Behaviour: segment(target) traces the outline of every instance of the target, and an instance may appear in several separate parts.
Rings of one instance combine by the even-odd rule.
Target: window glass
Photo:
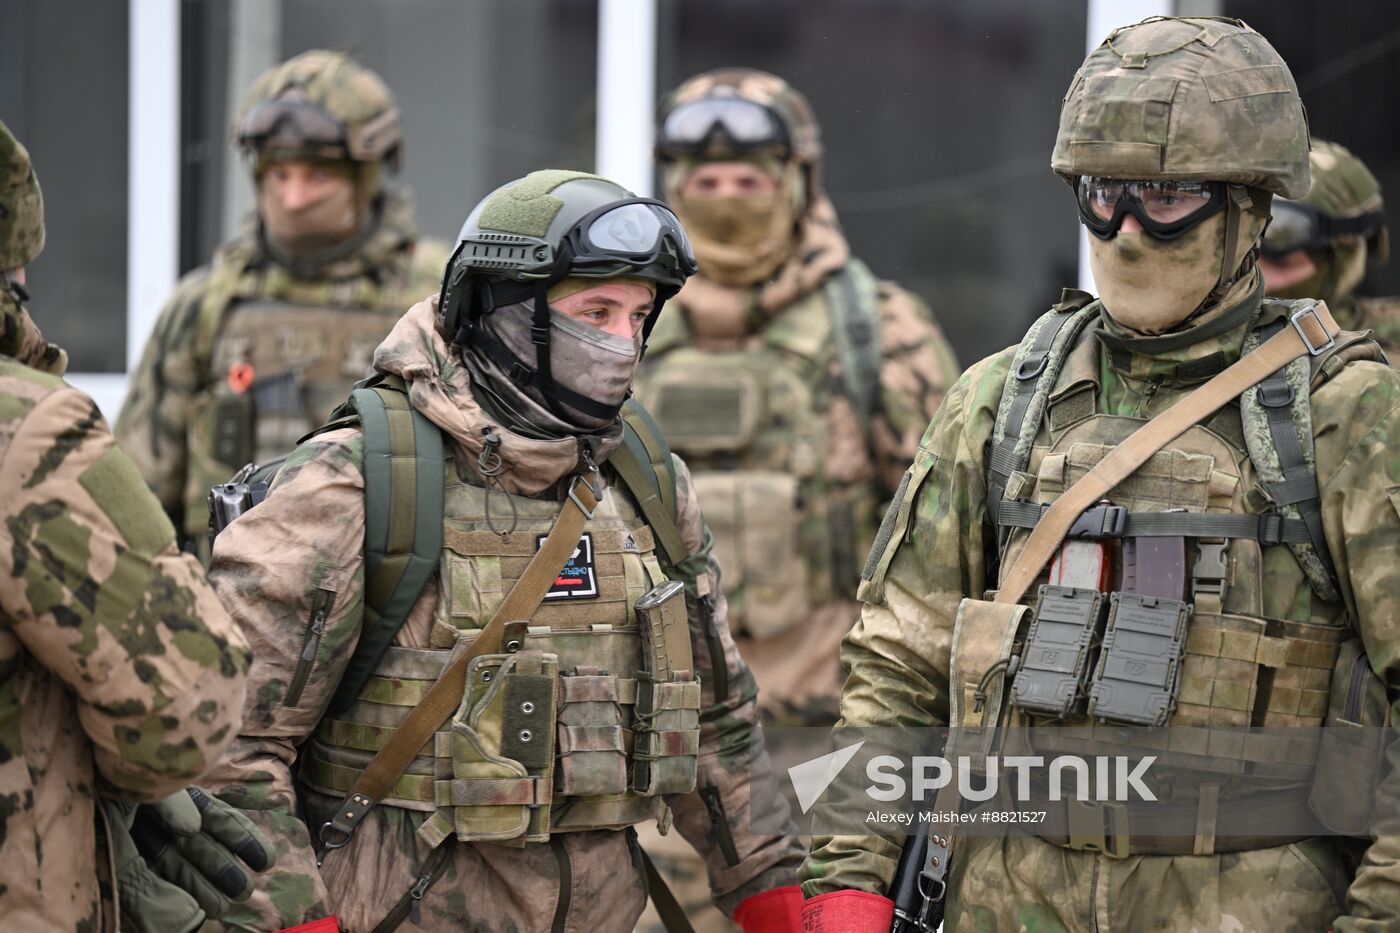
[[[824,180],[854,251],[879,274],[917,292],[931,305],[965,365],[1018,340],[1031,320],[1057,299],[1060,287],[1077,283],[1077,216],[1072,191],[1048,169],[1061,99],[1083,57],[1087,6],[1080,0],[1027,3],[1022,0],[802,0],[683,0],[661,3],[659,88],[664,92],[702,69],[743,64],[780,74],[810,98],[822,124],[826,155]]]
[[[67,348],[72,372],[123,372],[126,367],[127,211],[128,185],[128,3],[109,0],[67,0],[63,3],[35,3],[30,0],[0,0],[0,23],[5,34],[0,59],[0,116],[31,154],[44,193],[48,245],[28,270],[28,287],[33,297],[31,308],[47,337]]]
[[[1358,155],[1379,179],[1387,204],[1393,243],[1400,214],[1400,125],[1396,122],[1393,88],[1400,86],[1400,4],[1281,4],[1267,0],[1231,0],[1224,4],[1226,15],[1241,18],[1264,35],[1287,62],[1297,82],[1313,136],[1342,144]],[[1400,261],[1394,259],[1385,267],[1372,269],[1357,292],[1367,295],[1400,295]]]

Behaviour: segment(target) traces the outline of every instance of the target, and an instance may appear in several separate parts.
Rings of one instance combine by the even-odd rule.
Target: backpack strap
[[[1032,447],[1052,392],[1065,361],[1083,330],[1098,317],[1099,310],[1091,295],[1080,290],[1065,288],[1060,301],[1034,323],[1016,350],[1010,375],[1004,386],[988,455],[987,515],[994,524],[999,525],[998,514],[1012,476],[1028,467]],[[1003,525],[998,532],[1001,547],[1005,546],[1010,529]]]
[[[366,678],[375,670],[392,640],[404,623],[439,561],[442,545],[442,518],[444,503],[444,457],[441,430],[411,406],[401,379],[384,376],[354,389],[348,402],[332,415],[332,423],[342,421],[351,411],[357,415],[364,434],[365,522],[364,618],[359,641],[330,705],[331,713],[342,712],[354,702]]]
[[[623,406],[621,414],[624,430],[622,444],[609,455],[609,462],[632,494],[656,537],[667,564],[684,576],[690,568],[687,563],[692,556],[680,533],[677,522],[677,478],[670,450],[653,418],[635,399],[629,399]]]
[[[878,282],[867,266],[858,259],[851,258],[823,283],[823,292],[829,312],[838,359],[842,368],[844,392],[862,423],[867,425],[877,403],[882,350],[880,331]]]

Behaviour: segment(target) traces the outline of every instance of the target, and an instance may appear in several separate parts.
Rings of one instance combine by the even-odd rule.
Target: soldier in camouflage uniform
[[[1265,235],[1259,263],[1268,295],[1283,298],[1316,297],[1325,300],[1338,323],[1349,330],[1372,330],[1393,364],[1400,363],[1400,299],[1357,296],[1354,292],[1365,276],[1368,266],[1385,264],[1389,253],[1382,194],[1378,180],[1359,158],[1338,143],[1313,139],[1310,157],[1313,182],[1308,194],[1297,201],[1276,202],[1273,220]]]
[[[822,148],[818,123],[807,98],[775,75],[747,68],[726,68],[695,76],[671,93],[661,107],[656,146],[666,196],[692,236],[701,269],[685,286],[650,341],[637,388],[671,445],[690,464],[706,520],[715,533],[735,640],[760,685],[760,713],[767,724],[826,726],[836,721],[842,679],[838,646],[859,612],[855,591],[860,566],[884,509],[916,449],[919,434],[958,375],[954,355],[921,299],[891,282],[879,281],[852,255],[821,183]],[[704,870],[682,846],[644,834],[644,839],[702,931],[729,927],[708,905]]]
[[[1265,300],[1253,255],[1274,194],[1299,199],[1309,186],[1307,126],[1292,77],[1272,46],[1241,22],[1210,18],[1158,18],[1117,30],[1084,61],[1065,98],[1051,166],[1076,189],[1101,299],[1073,292],[1038,322],[1022,345],[982,360],[962,375],[929,428],[862,577],[862,617],[844,644],[843,727],[972,725],[998,709],[984,676],[1023,609],[988,601],[1048,504],[1146,420],[1162,412],[1294,314],[1308,314],[1313,303]],[[1400,644],[1394,631],[1400,522],[1400,379],[1363,335],[1342,336],[1324,350],[1318,374],[1307,354],[1281,370],[1269,404],[1289,399],[1281,425],[1307,443],[1319,493],[1310,500],[1282,494],[1278,466],[1283,453],[1264,428],[1259,385],[1175,439],[1111,491],[1111,503],[1187,529],[1212,524],[1199,512],[1240,513],[1230,538],[1211,540],[1183,529],[1193,602],[1172,725],[1320,725],[1349,644],[1353,673],[1378,675],[1382,709],[1400,698]],[[1171,798],[1181,836],[1135,835],[1130,815],[1122,839],[1107,841],[1107,816],[1094,807],[1100,838],[1029,826],[1021,836],[955,838],[944,928],[950,931],[1229,930],[1392,931],[1400,921],[1396,836],[1378,836],[1353,874],[1332,838],[1314,835],[1251,842],[1213,833],[1231,781],[1187,769]],[[893,906],[885,898],[900,852],[891,838],[818,836],[803,870],[805,931],[887,931]],[[1297,772],[1281,792],[1292,810],[1306,806],[1309,788]],[[1020,385],[1034,386],[1039,413],[1008,429],[1023,407]],[[1265,514],[1297,535],[1244,530]],[[1013,725],[1037,722],[1016,700],[1004,713]],[[1377,793],[1393,802],[1400,794],[1400,778],[1392,772]],[[1065,336],[1053,353],[1040,341],[1053,325]],[[1319,518],[1319,541],[1298,517],[1306,508]],[[963,612],[989,607],[980,624],[963,625]],[[1036,369],[1053,356],[1063,366],[1053,375]],[[1091,723],[1081,706],[1065,723]],[[1065,803],[1048,811],[1063,828]],[[1251,771],[1281,762],[1249,760]],[[1324,782],[1338,774],[1318,764]],[[1334,573],[1319,559],[1330,550]]]
[[[747,835],[750,770],[765,760],[754,709],[755,685],[728,632],[723,596],[689,475],[678,459],[666,461],[676,473],[674,530],[687,554],[688,647],[702,686],[693,690],[700,731],[675,738],[663,754],[697,770],[663,796],[624,789],[619,770],[647,727],[632,711],[639,684],[634,603],[664,577],[658,542],[665,537],[612,467],[624,431],[618,415],[655,316],[695,266],[683,233],[670,212],[594,175],[550,170],[534,173],[490,195],[468,218],[442,294],[411,308],[375,353],[375,366],[447,440],[447,485],[441,561],[385,654],[344,707],[333,701],[352,669],[366,604],[366,436],[357,425],[327,430],[297,448],[277,474],[266,502],[245,513],[216,537],[211,577],[247,630],[256,655],[243,733],[213,775],[214,786],[273,837],[278,861],[251,900],[224,919],[230,929],[267,931],[305,923],[363,931],[396,926],[408,909],[425,930],[630,930],[646,898],[633,824],[659,818],[704,854],[717,905],[759,931],[761,915],[801,903],[792,878],[802,850],[795,838]],[[342,841],[330,824],[355,779],[454,652],[474,642],[517,579],[580,473],[606,482],[608,491],[586,526],[590,542],[506,651],[472,660],[466,700],[344,846],[316,856],[317,843]],[[502,725],[518,712],[489,709],[492,682],[511,695],[510,665],[558,671],[557,698],[519,704],[518,716],[544,716],[527,729]],[[525,778],[530,741],[549,736],[557,719],[559,736]]]
[[[0,123],[0,490],[0,764],[0,927],[17,933],[114,929],[116,919],[109,903],[100,903],[98,878],[125,877],[129,864],[112,865],[105,843],[99,856],[98,792],[135,800],[159,798],[199,777],[235,735],[244,698],[248,647],[192,558],[178,553],[173,528],[133,464],[115,442],[91,399],[62,380],[67,354],[44,339],[24,307],[24,267],[38,255],[44,243],[41,194],[25,150]],[[186,920],[203,918],[191,904]]]
[[[251,161],[258,206],[245,231],[219,248],[210,264],[184,277],[159,317],[115,429],[186,541],[204,549],[209,486],[222,482],[249,461],[265,462],[287,453],[300,436],[320,424],[353,383],[369,373],[371,354],[405,308],[436,289],[445,254],[440,245],[418,239],[409,192],[383,182],[383,167],[396,169],[402,148],[399,112],[383,80],[342,53],[310,50],[263,74],[249,91],[232,129],[236,143]]]

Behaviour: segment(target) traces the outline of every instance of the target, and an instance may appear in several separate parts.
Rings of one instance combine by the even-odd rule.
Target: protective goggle
[[[1199,223],[1225,209],[1227,202],[1226,184],[1222,182],[1152,181],[1135,181],[1082,175],[1075,187],[1081,220],[1091,233],[1100,239],[1107,240],[1116,236],[1126,215],[1132,213],[1149,236],[1159,240],[1169,240],[1180,236]]]
[[[452,264],[464,268],[474,268],[526,279],[544,279],[573,272],[602,275],[655,271],[649,277],[678,286],[699,268],[693,249],[679,219],[663,202],[645,197],[609,203],[587,214],[561,238],[558,249],[545,239],[504,233],[463,234]],[[556,269],[562,259],[568,268]]]
[[[708,149],[716,136],[735,149],[746,150],[770,146],[790,151],[790,143],[784,123],[770,108],[742,98],[718,97],[701,99],[679,105],[666,115],[659,129],[657,147],[661,152],[697,153]]]
[[[236,141],[242,146],[257,150],[274,147],[304,150],[319,156],[360,161],[376,161],[389,157],[400,135],[399,113],[393,106],[373,119],[352,129],[320,107],[302,98],[292,97],[263,102],[250,109],[240,122],[235,133]]]
[[[1334,240],[1344,237],[1372,237],[1384,228],[1384,214],[1380,211],[1372,211],[1354,217],[1338,218],[1330,217],[1310,205],[1278,199],[1273,203],[1271,220],[1263,236],[1260,252],[1267,258],[1278,258],[1297,250],[1321,252],[1330,248]]]

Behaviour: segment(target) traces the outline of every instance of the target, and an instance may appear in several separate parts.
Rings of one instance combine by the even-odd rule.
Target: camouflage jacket
[[[196,560],[176,550],[174,529],[87,396],[62,381],[64,353],[44,340],[8,290],[0,297],[0,490],[0,684],[0,916],[7,931],[95,931],[115,919],[101,916],[95,806],[96,793],[141,799],[159,798],[197,780],[234,737],[241,712],[248,659],[246,642],[217,599]]]
[[[413,884],[429,849],[414,835],[426,813],[380,805],[370,813],[347,848],[330,854],[319,872],[308,831],[295,814],[299,791],[291,771],[300,744],[317,728],[358,641],[364,579],[363,438],[355,428],[320,435],[298,448],[279,473],[267,501],[231,524],[215,542],[211,579],[247,630],[256,654],[243,731],[214,772],[212,783],[222,798],[244,809],[275,842],[278,861],[252,899],[224,921],[231,929],[274,930],[335,912],[347,929],[369,929]],[[548,844],[500,845],[448,842],[448,864],[421,904],[424,930],[546,930],[561,912],[570,929],[620,929],[620,918],[640,913],[644,892],[628,833],[593,830],[554,835]],[[694,632],[696,662],[703,684],[699,792],[669,800],[678,830],[706,857],[717,901],[728,911],[751,893],[791,882],[801,851],[793,837],[758,837],[746,833],[750,769],[763,747],[755,731],[754,682],[726,632],[721,599],[714,623],[729,688],[716,697],[706,633]],[[484,429],[502,439],[503,489],[514,495],[558,495],[557,483],[579,464],[576,441],[531,440],[493,423],[473,401],[465,368],[434,331],[435,298],[411,308],[376,354],[376,368],[405,377],[415,407],[445,432],[457,457],[476,459]],[[310,675],[295,706],[285,706],[318,589],[335,591]],[[393,643],[408,648],[428,648],[440,589],[431,580]],[[679,526],[686,543],[698,549],[704,530],[685,469],[681,469]]]
[[[963,375],[925,433],[911,473],[924,477],[911,495],[909,527],[869,562],[862,586],[863,614],[843,646],[842,659],[850,673],[841,699],[843,725],[944,725],[950,716],[949,670],[955,613],[961,599],[996,587],[995,571],[984,558],[993,529],[986,512],[987,451],[1015,348],[982,360]],[[1400,700],[1400,644],[1393,627],[1400,523],[1400,374],[1375,362],[1352,362],[1311,394],[1311,413],[1325,533],[1337,570],[1347,617],[1356,625],[1373,668],[1388,686],[1392,703]],[[1026,838],[1008,840],[985,867],[1026,866],[1008,885],[968,869],[968,885],[960,890],[956,857],[950,901],[979,902],[997,916],[1024,909],[1022,923],[1033,923],[1036,910],[1018,897],[1036,886],[1056,886],[1092,919],[1104,903],[1120,905],[1113,919],[1125,929],[1186,929],[1161,920],[1173,911],[1195,921],[1232,893],[1222,872],[1254,853],[1211,857],[1133,856],[1120,862]],[[1393,929],[1400,920],[1400,888],[1394,867],[1400,839],[1381,836],[1352,880],[1329,853],[1318,866],[1289,852],[1290,874],[1280,875],[1276,852],[1272,880],[1243,892],[1256,903],[1258,928],[1278,923],[1288,914],[1270,900],[1295,877],[1310,892],[1313,930],[1330,921],[1336,931]],[[1162,411],[1193,388],[1171,377],[1180,363],[1222,352],[1225,363],[1239,356],[1246,324],[1173,353],[1135,353],[1117,361],[1098,346],[1097,411],[1145,419]],[[808,897],[845,887],[884,893],[897,865],[898,847],[887,838],[818,836],[803,871]],[[1312,610],[1332,611],[1311,601],[1307,589],[1281,591],[1270,574],[1290,559],[1284,548],[1268,568],[1235,581],[1285,619],[1308,619]],[[1392,772],[1379,793],[1400,799],[1400,776]],[[973,840],[965,855],[986,850],[988,840]],[[1322,876],[1345,879],[1327,895]],[[1070,922],[1068,907],[1047,928]]]
[[[1393,365],[1400,365],[1400,298],[1365,297],[1350,295],[1334,307],[1329,303],[1335,319],[1343,328],[1351,330],[1371,330]]]
[[[408,192],[386,188],[376,231],[356,251],[318,270],[315,277],[286,268],[269,253],[254,216],[243,233],[219,248],[211,264],[192,271],[181,281],[163,309],[134,374],[115,431],[183,536],[201,543],[208,519],[203,504],[209,485],[223,481],[250,459],[271,459],[289,451],[297,437],[319,424],[354,382],[368,374],[369,355],[407,306],[437,290],[447,255],[441,243],[419,239]],[[374,319],[357,322],[358,337],[340,349],[345,359],[321,361],[326,347],[335,347],[336,329],[314,313],[306,323],[279,326],[277,321],[248,321],[242,330],[270,331],[275,365],[260,368],[259,376],[270,376],[275,390],[278,376],[298,375],[293,390],[270,393],[328,404],[327,411],[307,412],[277,434],[290,439],[265,455],[260,422],[254,448],[226,463],[220,455],[209,422],[226,386],[230,362],[241,351],[225,346],[238,305],[252,306],[260,302],[368,314]],[[236,390],[249,399],[267,393],[259,389],[260,381]]]
[[[657,418],[673,449],[690,464],[725,574],[736,637],[761,686],[760,707],[767,723],[829,725],[835,719],[842,677],[837,660],[837,646],[856,616],[855,590],[859,569],[882,512],[916,451],[919,436],[959,373],[954,354],[923,301],[892,282],[872,283],[880,346],[871,403],[865,413],[851,400],[840,346],[852,340],[836,333],[828,287],[852,260],[830,204],[823,196],[804,220],[795,254],[765,282],[751,288],[728,287],[697,274],[686,285],[651,334],[636,393]],[[715,394],[724,390],[740,397],[730,404]],[[709,420],[699,417],[699,397]]]

